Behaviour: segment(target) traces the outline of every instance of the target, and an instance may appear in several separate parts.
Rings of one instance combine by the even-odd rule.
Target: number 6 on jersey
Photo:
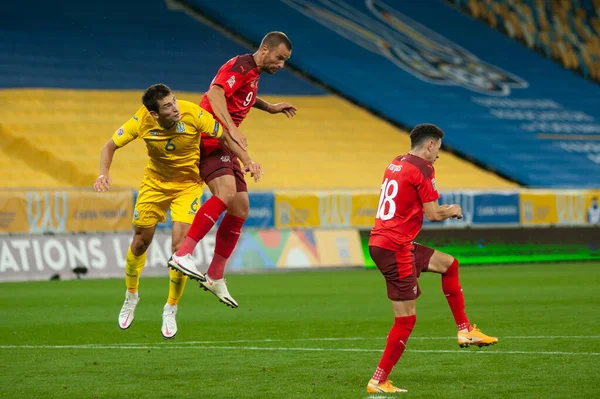
[[[396,210],[396,206],[395,199],[398,193],[398,184],[396,180],[390,180],[386,178],[382,184],[380,196],[376,215],[376,219],[389,220],[394,216]],[[386,203],[388,205],[386,208]]]

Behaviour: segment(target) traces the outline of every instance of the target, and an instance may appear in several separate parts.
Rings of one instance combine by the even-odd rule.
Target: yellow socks
[[[146,259],[146,253],[139,256],[134,255],[129,247],[127,252],[126,261],[126,267],[125,271],[126,275],[126,284],[128,292],[132,293],[136,293],[138,289],[141,271],[144,267]],[[169,292],[167,303],[170,305],[176,305],[181,297],[184,290],[187,279],[187,277],[178,271],[170,270],[169,275],[170,275]]]
[[[169,276],[170,274],[169,293],[167,303],[170,305],[177,305],[178,302],[182,295],[187,281],[187,277],[179,271],[174,270],[170,269]]]
[[[135,256],[132,252],[129,246],[126,257],[126,266],[125,270],[126,278],[126,284],[128,292],[132,293],[136,293],[138,290],[140,275],[146,261],[146,252],[139,256]]]

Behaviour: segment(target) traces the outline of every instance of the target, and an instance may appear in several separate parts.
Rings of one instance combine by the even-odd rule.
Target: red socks
[[[191,227],[183,243],[176,253],[177,256],[182,256],[186,254],[192,254],[198,242],[209,232],[216,222],[221,214],[227,209],[226,203],[216,196],[213,196],[202,205],[195,216]]]
[[[221,222],[216,235],[215,252],[207,273],[210,278],[214,280],[222,279],[224,275],[224,271],[227,259],[230,257],[235,247],[240,236],[242,227],[245,221],[245,219],[228,214],[226,214]]]
[[[416,322],[416,315],[402,317],[396,317],[394,324],[387,337],[387,343],[383,355],[377,368],[372,378],[380,383],[387,380],[389,374],[397,363],[405,350],[406,344]],[[454,317],[459,330],[465,329],[470,330],[472,329],[465,313],[464,297],[462,292],[462,288],[459,282],[458,271],[459,264],[458,260],[454,259],[453,263],[442,276],[442,288]]]
[[[465,312],[465,304],[461,284],[460,286],[458,271],[459,264],[456,258],[452,264],[442,276],[442,288],[453,315],[459,331],[460,330],[466,329],[470,331],[471,327],[467,316]]]
[[[228,214],[226,214],[221,222],[216,234],[215,253],[207,273],[212,280],[219,280],[223,278],[226,261],[231,255],[239,239],[245,219]],[[182,256],[188,254],[192,254],[198,242],[209,232],[216,222],[221,214],[227,209],[227,205],[215,195],[205,202],[198,211],[186,238],[181,246],[176,252],[176,256]]]
[[[412,316],[400,317],[396,317],[394,324],[387,337],[387,343],[382,357],[378,367],[372,378],[380,383],[386,380],[389,374],[400,358],[405,350],[408,339],[416,322],[416,315],[410,315]]]

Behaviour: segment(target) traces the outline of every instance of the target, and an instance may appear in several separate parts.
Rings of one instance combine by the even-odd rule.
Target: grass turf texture
[[[177,314],[179,333],[174,341],[164,341],[160,335],[161,315],[167,292],[167,278],[142,278],[140,289],[140,300],[131,329],[122,332],[117,325],[117,316],[124,297],[123,280],[90,280],[0,284],[0,337],[0,397],[89,398],[143,397],[178,398],[367,398],[365,387],[379,361],[393,317],[381,275],[375,270],[348,270],[342,271],[302,272],[229,276],[228,287],[240,304],[240,309],[229,309],[189,280]],[[409,391],[405,398],[511,398],[515,397],[584,398],[600,396],[597,368],[600,362],[600,265],[596,263],[468,267],[460,268],[469,317],[487,333],[501,338],[493,347],[460,349],[455,342],[456,330],[437,275],[426,273],[419,280],[424,293],[417,302],[417,322],[406,352],[389,378]]]

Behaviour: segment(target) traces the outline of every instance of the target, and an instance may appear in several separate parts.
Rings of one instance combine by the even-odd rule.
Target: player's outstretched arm
[[[281,113],[285,113],[286,117],[290,118],[296,115],[297,109],[293,105],[284,102],[275,104],[271,104],[259,97],[257,97],[253,107],[264,111],[272,114]]]
[[[255,182],[260,181],[260,178],[263,173],[262,166],[258,163],[252,160],[247,151],[241,148],[237,142],[231,138],[230,133],[225,129],[223,129],[223,133],[220,140],[224,140],[227,145],[230,149],[242,162],[246,171],[249,171]]]
[[[97,192],[102,192],[107,191],[110,187],[111,183],[111,179],[109,175],[110,166],[111,166],[114,154],[114,153],[118,148],[111,137],[103,147],[101,152],[100,161],[99,175],[96,179],[94,183],[94,190]]]
[[[425,215],[429,221],[434,222],[440,222],[447,219],[451,218],[455,218],[462,219],[462,210],[460,206],[456,204],[450,205],[444,205],[440,206],[437,200],[433,201],[427,202],[423,204],[424,210]]]
[[[247,146],[247,140],[245,136],[235,124],[228,110],[225,92],[222,87],[216,85],[212,85],[207,93],[207,97],[215,115],[225,126],[229,131],[232,139],[237,142],[240,147],[245,150]]]

